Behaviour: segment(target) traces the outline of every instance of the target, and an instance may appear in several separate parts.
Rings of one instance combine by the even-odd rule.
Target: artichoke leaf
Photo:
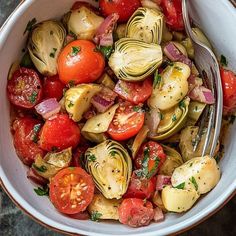
[[[38,24],[34,26],[34,28],[31,33],[29,39],[28,48],[31,59],[38,71],[42,74],[46,76],[51,76],[57,74],[57,59],[62,48],[63,47],[66,35],[66,32],[63,26],[60,22],[49,20],[50,21],[45,21]]]
[[[115,141],[107,140],[94,147],[87,150],[85,154],[85,166],[87,170],[92,176],[95,184],[98,189],[103,194],[105,198],[110,199],[117,198],[115,199],[120,199],[126,191],[130,180],[132,169],[132,162],[130,157],[126,149],[122,145]]]
[[[163,55],[162,50],[160,45],[154,44],[150,44],[137,40],[129,38],[122,38],[115,43],[115,48],[109,59],[109,65],[117,77],[120,79],[128,81],[137,81],[144,80],[148,76],[154,72],[162,63]]]
[[[197,101],[191,101],[189,105],[189,109],[188,116],[187,125],[189,126],[193,125],[192,126],[196,124],[200,117],[206,106],[206,104],[205,103],[201,103]]]
[[[104,73],[96,82],[99,84],[104,85],[106,87],[110,88],[112,91],[115,87],[115,84],[113,80],[111,78],[107,73]]]
[[[96,143],[100,143],[108,139],[106,134],[104,133],[94,133],[83,131],[81,131],[82,136],[86,139],[92,142]]]
[[[45,157],[43,159],[41,156],[37,156],[35,160],[35,162],[32,166],[37,173],[39,175],[47,179],[51,178],[52,177],[57,174],[57,172],[64,168],[69,166],[71,162],[72,156],[72,147],[68,148],[59,152],[51,152],[47,153]]]
[[[96,93],[100,92],[102,88],[100,85],[94,84],[80,84],[67,90],[64,97],[65,97],[65,106],[66,110],[74,121],[79,122],[82,118],[83,114],[88,110],[90,106],[90,102],[92,98]]]
[[[163,24],[163,15],[161,11],[156,10],[148,8],[138,8],[133,14],[129,20],[127,24],[126,31],[126,36],[127,38],[131,38],[143,41],[147,43],[151,43],[160,44],[162,40]]]
[[[196,28],[192,28],[192,31],[193,33],[199,41],[205,45],[212,50],[213,50],[213,48],[207,37],[205,35],[199,28],[195,27]]]

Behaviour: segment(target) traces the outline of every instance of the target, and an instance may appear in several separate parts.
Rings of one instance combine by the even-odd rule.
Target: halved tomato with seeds
[[[134,106],[127,102],[125,102],[120,104],[119,108],[117,110],[113,120],[110,125],[108,130],[108,134],[112,137],[112,139],[119,141],[126,140],[132,137],[137,134],[142,127],[144,123],[144,119],[145,115],[141,107],[139,106]]]
[[[94,184],[92,178],[86,171],[79,167],[68,167],[58,172],[52,179],[50,183],[50,191],[49,193],[50,199],[53,204],[57,209],[59,211],[65,214],[74,214],[85,211],[87,207],[91,202],[93,198],[94,194]]]

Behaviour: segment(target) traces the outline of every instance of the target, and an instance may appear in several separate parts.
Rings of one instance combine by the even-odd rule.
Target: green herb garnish
[[[155,89],[158,84],[158,88],[159,87],[162,81],[162,77],[161,76],[158,72],[158,70],[155,72],[153,84],[153,88]]]
[[[184,108],[185,110],[186,106],[185,101],[183,100],[179,102],[179,106],[180,108]]]
[[[193,176],[189,179],[194,186],[197,192],[198,188],[198,185],[194,177]]]
[[[33,91],[30,97],[29,98],[30,103],[34,104],[37,98],[38,94],[36,91]]]
[[[49,194],[49,189],[47,186],[43,188],[39,187],[37,188],[39,189],[34,189],[35,193],[39,196],[48,196]]]
[[[226,67],[228,64],[228,62],[225,56],[223,55],[221,55],[220,62],[221,65]]]
[[[90,161],[94,162],[96,160],[96,156],[93,154],[88,156],[88,161]]]
[[[71,50],[71,54],[69,54],[73,57],[77,55],[81,50],[81,49],[78,45],[78,47],[73,46]]]
[[[37,22],[36,18],[33,18],[33,19],[29,21],[23,34],[24,35],[27,31],[30,32],[31,32],[33,27]]]
[[[182,68],[178,66],[176,66],[173,68],[179,71],[182,71]]]
[[[43,165],[39,167],[36,165],[34,164],[32,165],[34,169],[40,172],[44,172],[43,173],[47,171],[47,167]]]
[[[91,220],[93,221],[97,221],[101,218],[102,214],[102,213],[97,212],[99,211],[93,211],[91,214]]]
[[[115,151],[111,151],[109,154],[113,157],[118,153]]]
[[[50,53],[50,57],[55,58],[55,55],[57,51],[57,48],[53,48],[53,52]]]
[[[173,114],[172,119],[173,122],[177,120],[176,114]]]
[[[96,52],[100,51],[104,56],[106,59],[110,59],[109,58],[113,50],[113,47],[111,46],[96,46],[95,51]]]
[[[180,184],[173,188],[181,189],[184,189],[185,185],[185,182],[184,182]]]
[[[70,103],[68,105],[69,108],[73,107],[74,105],[70,100]]]
[[[139,106],[134,106],[133,109],[134,110],[132,111],[139,112],[141,111],[141,107]]]

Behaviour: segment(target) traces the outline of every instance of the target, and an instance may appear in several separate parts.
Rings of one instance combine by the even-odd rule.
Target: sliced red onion
[[[165,217],[162,211],[163,210],[158,207],[157,207],[155,208],[154,209],[154,216],[153,220],[156,222],[159,222],[164,221]]]
[[[102,46],[109,46],[113,45],[113,34],[112,36],[113,31],[118,19],[119,19],[119,15],[116,13],[112,13],[114,14],[109,15],[102,23],[98,29],[96,34],[94,38],[94,42],[99,45]]]
[[[190,91],[196,87],[204,85],[203,84],[203,82],[201,78],[194,76],[196,75],[191,74],[189,78],[188,77],[189,91]]]
[[[43,186],[47,184],[48,182],[48,180],[44,178],[43,177],[38,175],[33,168],[30,168],[27,172],[27,178],[34,182],[36,184]]]
[[[167,57],[172,61],[176,62],[177,61],[181,62],[187,65],[191,68],[192,67],[192,63],[190,59],[181,52],[180,51],[174,44],[173,42],[169,42],[164,48],[164,52]]]
[[[157,175],[156,186],[156,190],[161,190],[167,185],[171,185],[171,177],[169,176],[161,175]]]
[[[40,114],[44,119],[48,119],[52,116],[60,112],[61,106],[56,99],[57,98],[51,98],[46,100],[45,100],[37,105],[36,104],[35,108],[38,114]]]
[[[212,90],[210,90],[203,86],[198,86],[191,90],[189,94],[188,95],[192,100],[201,102],[207,104],[213,104],[215,103],[215,99],[211,91]]]
[[[157,132],[157,129],[161,120],[161,118],[159,117],[161,117],[159,109],[155,108],[157,109],[150,109],[150,111],[146,112],[145,117],[145,123],[148,127],[149,131],[148,136],[151,137],[156,136]]]

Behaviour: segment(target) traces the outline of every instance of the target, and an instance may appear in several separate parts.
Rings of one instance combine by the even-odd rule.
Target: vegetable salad
[[[194,149],[201,115],[207,106],[216,102],[211,90],[206,87],[204,81],[194,63],[194,49],[184,30],[181,6],[181,0],[119,0],[115,1],[99,0],[99,9],[85,2],[75,2],[71,9],[59,21],[52,19],[38,23],[36,18],[29,21],[24,34],[29,34],[24,54],[20,60],[13,63],[8,75],[7,92],[11,107],[11,128],[16,152],[21,161],[29,167],[27,176],[38,188],[33,189],[38,196],[48,196],[51,202],[59,212],[80,220],[115,220],[132,227],[148,226],[152,221],[157,222],[163,221],[167,212],[181,213],[190,209],[202,195],[208,192],[216,186],[220,178],[220,170],[217,164],[223,145],[219,142],[214,158],[207,156],[202,157],[201,153],[205,137],[205,132],[195,151]],[[224,95],[224,112],[231,122],[236,106],[236,75],[227,69],[227,59],[221,55],[221,73]],[[200,28],[193,28],[194,33],[207,45],[212,46]]]

